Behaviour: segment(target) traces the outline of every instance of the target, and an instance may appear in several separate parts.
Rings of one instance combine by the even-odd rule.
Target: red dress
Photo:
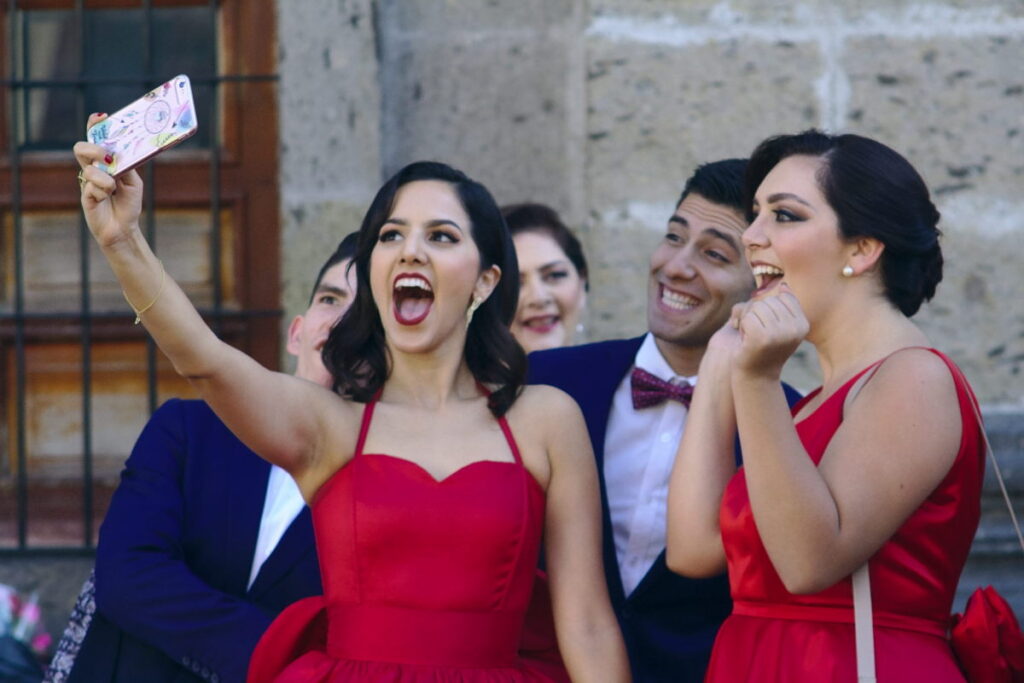
[[[947,637],[954,593],[979,521],[985,451],[970,389],[957,368],[943,355],[933,350],[949,366],[955,382],[963,426],[959,453],[943,481],[869,561],[873,608],[876,666],[879,683],[918,681],[937,683],[964,681]],[[725,489],[719,520],[726,552],[734,611],[718,632],[706,681],[720,682],[806,682],[855,683],[856,666],[851,583],[849,577],[820,593],[796,596],[786,591],[761,542],[753,518],[744,473],[741,467]],[[813,461],[817,464],[841,422],[844,400],[857,378],[872,368],[867,368],[829,397],[815,411],[796,425],[799,438]],[[794,415],[817,391],[792,408]]]
[[[318,491],[311,505],[325,596],[301,600],[283,611],[260,640],[250,663],[248,681],[292,682],[386,681],[399,683],[567,681],[565,670],[555,664],[525,661],[517,656],[524,615],[533,587],[542,532],[545,498],[543,490],[524,466],[515,441],[504,418],[498,419],[515,461],[479,460],[438,481],[412,461],[387,455],[362,453],[375,404],[371,401],[365,408],[354,459],[336,472]]]

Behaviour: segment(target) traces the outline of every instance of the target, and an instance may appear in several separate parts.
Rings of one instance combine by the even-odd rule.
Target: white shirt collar
[[[640,368],[665,381],[679,383],[685,380],[692,385],[696,384],[697,376],[683,376],[676,374],[662,354],[656,343],[653,333],[648,332],[636,354],[633,365]]]

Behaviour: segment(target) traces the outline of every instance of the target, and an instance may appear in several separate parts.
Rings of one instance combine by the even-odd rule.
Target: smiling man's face
[[[660,346],[667,344],[690,348],[705,347],[710,338],[728,319],[733,305],[748,299],[755,285],[742,245],[741,238],[747,223],[740,210],[712,202],[695,193],[690,193],[678,206],[670,219],[664,236],[651,257],[648,306],[648,326]]]

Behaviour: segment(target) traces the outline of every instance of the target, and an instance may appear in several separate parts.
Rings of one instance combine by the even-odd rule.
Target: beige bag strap
[[[852,582],[854,609],[855,641],[858,683],[876,683],[876,674],[873,632],[873,619],[868,562],[852,574]],[[991,464],[1005,502],[1022,551],[1024,551],[1024,538],[1010,499],[1000,468],[988,438],[976,399],[969,393],[970,402],[984,443],[987,456]],[[861,386],[875,373],[871,371],[859,382]],[[960,378],[966,382],[961,372],[956,368]],[[860,385],[854,388],[859,391]]]
[[[864,563],[852,576],[857,674],[857,683],[876,683],[876,677],[872,606],[868,563]]]

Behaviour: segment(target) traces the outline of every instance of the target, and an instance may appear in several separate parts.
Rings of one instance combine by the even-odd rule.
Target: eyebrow
[[[553,268],[559,267],[563,267],[567,266],[569,262],[568,259],[559,259],[539,266],[538,270],[547,270]]]
[[[739,244],[733,235],[713,227],[707,229],[707,232],[730,245],[735,251],[741,251]]]
[[[709,233],[721,240],[725,242],[736,251],[741,251],[739,244],[733,235],[721,229],[710,227],[705,232]],[[669,219],[669,223],[677,223],[684,227],[689,228],[689,222],[684,218],[678,215],[674,215]]]
[[[776,193],[768,197],[767,201],[769,204],[788,199],[795,201],[808,207],[809,208],[813,208],[811,204],[796,194],[790,193]]]
[[[432,219],[425,224],[429,228],[438,227],[443,225],[447,225],[453,227],[461,232],[465,232],[460,225],[453,221],[448,219]],[[395,224],[404,226],[408,226],[408,222],[405,219],[392,217],[386,220],[384,224]]]
[[[332,294],[341,297],[347,296],[346,291],[333,285],[321,284],[316,289],[314,296],[322,294]]]

